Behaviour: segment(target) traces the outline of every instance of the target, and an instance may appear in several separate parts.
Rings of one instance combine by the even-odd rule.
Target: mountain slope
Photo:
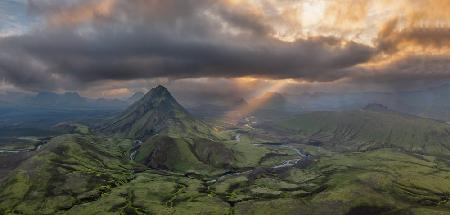
[[[89,135],[81,135],[76,134],[59,136],[52,139],[37,152],[37,154],[25,161],[9,175],[7,179],[0,184],[0,214],[54,214],[58,211],[67,210],[75,205],[94,200],[114,187],[123,184],[132,179],[134,166],[124,155],[126,151],[131,145],[131,141],[123,140],[112,140]]]
[[[180,138],[164,135],[157,135],[147,140],[138,150],[137,149],[135,160],[136,161],[154,169],[163,169],[184,172],[195,172],[203,174],[206,174],[230,168],[235,159],[232,151],[220,142],[214,141],[210,139],[196,137],[190,138]]]
[[[290,134],[295,134],[297,138],[305,139],[309,139],[309,143],[344,150],[356,150],[361,151],[387,147],[392,148],[399,148],[407,151],[421,153],[433,153],[440,154],[450,152],[450,125],[437,121],[397,113],[385,110],[380,110],[374,111],[373,106],[367,109],[352,111],[324,112],[315,112],[303,114],[283,122],[278,125]]]
[[[144,97],[145,94],[142,92],[137,92],[133,94],[133,95],[126,99],[126,102],[130,104],[132,104],[137,101]]]
[[[105,124],[100,130],[101,131],[107,133],[121,134],[126,137],[144,140],[156,134],[169,134],[179,136],[188,136],[192,135],[199,136],[204,136],[211,138],[214,136],[212,130],[204,123],[192,117],[172,96],[166,88],[162,86],[159,86],[149,91],[144,97],[133,104],[122,113]]]

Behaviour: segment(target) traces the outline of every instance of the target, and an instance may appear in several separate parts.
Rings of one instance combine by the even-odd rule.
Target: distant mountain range
[[[259,98],[256,98],[256,102],[260,103],[256,111],[267,111],[288,112],[292,113],[299,112],[324,110],[328,111],[333,110],[348,110],[361,108],[371,103],[375,103],[382,104],[396,111],[445,121],[450,121],[450,90],[450,84],[440,86],[416,91],[392,92],[363,92],[359,93],[323,92],[284,93],[270,92],[265,94]],[[39,108],[58,109],[96,109],[123,110],[129,105],[144,97],[144,93],[137,92],[127,98],[119,99],[112,99],[102,98],[96,99],[84,97],[75,92],[68,92],[61,94],[50,92],[41,92],[34,95],[30,94],[13,92],[8,92],[0,95],[0,108],[5,107]],[[193,95],[182,98],[181,103],[188,111],[196,116],[200,116],[211,117],[223,115],[223,113],[243,106],[249,103],[244,98],[234,95],[229,97],[211,98],[203,99]]]
[[[181,100],[183,105],[189,112],[198,117],[207,118],[211,118],[218,117],[222,116],[226,112],[237,108],[247,104],[247,102],[244,98],[240,97],[235,98],[234,96],[230,96],[230,98],[223,98],[225,97],[220,98],[200,100],[194,98]]]
[[[446,121],[450,121],[450,84],[440,86],[416,91],[390,92],[372,92],[350,93],[322,93],[318,92],[314,93],[288,94],[284,94],[284,95],[288,101],[290,108],[295,108],[302,111],[333,110],[348,110],[361,108],[371,103],[375,103],[382,104],[396,111],[409,114]]]
[[[134,102],[142,97],[143,93],[139,92],[126,99],[112,99],[102,98],[94,99],[80,96],[77,92],[68,92],[60,94],[51,92],[40,92],[34,95],[30,94],[10,92],[4,94],[0,94],[0,106],[7,107],[41,108],[60,109],[123,109]]]

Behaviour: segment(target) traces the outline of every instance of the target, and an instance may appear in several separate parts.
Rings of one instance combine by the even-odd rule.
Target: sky
[[[296,92],[311,91],[399,91],[420,89],[450,82],[450,0],[232,0],[8,0],[1,0],[0,8],[0,91],[18,90],[31,92],[46,91],[78,91],[83,95],[95,97],[115,97],[126,96],[134,92],[147,90],[158,84],[163,84],[180,95],[194,95],[212,98],[219,96],[251,96],[269,90]]]

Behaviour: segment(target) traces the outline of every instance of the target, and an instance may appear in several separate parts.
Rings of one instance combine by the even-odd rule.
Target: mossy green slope
[[[229,168],[231,164],[234,160],[234,156],[231,150],[227,148],[222,144],[211,139],[197,137],[192,139],[188,138],[182,138],[163,135],[157,135],[147,140],[140,148],[136,155],[136,161],[144,164],[152,168],[159,169],[164,169],[182,172],[193,172],[204,173],[213,172],[217,170]]]
[[[208,193],[202,181],[185,177],[172,175],[165,175],[160,173],[149,171],[137,174],[136,178],[128,183],[113,189],[111,192],[104,195],[96,201],[91,202],[75,206],[66,212],[66,214],[125,214],[153,214],[168,215],[177,214],[181,215],[188,214],[214,214],[221,215],[229,214],[229,205],[218,198]]]
[[[231,201],[237,201],[234,210],[235,214],[342,214],[402,214],[406,215],[421,214],[450,214],[450,180],[449,160],[441,159],[437,157],[412,154],[393,149],[382,149],[368,152],[330,152],[315,154],[319,158],[310,166],[306,168],[293,168],[282,174],[265,174],[255,178],[240,176],[230,178],[213,186],[211,190]]]
[[[386,111],[356,110],[354,111],[328,112],[315,112],[303,114],[288,120],[284,121],[279,124],[280,128],[297,138],[305,140],[310,139],[310,143],[341,150],[354,150],[363,151],[387,147],[392,148],[399,148],[411,152],[423,153],[446,154],[450,153],[450,125],[437,121]]]
[[[295,145],[314,156],[314,161],[309,165],[302,167],[294,167],[279,171],[274,171],[269,168],[260,168],[222,177],[206,176],[195,176],[155,170],[132,171],[143,168],[123,159],[131,147],[131,141],[76,134],[61,136],[53,139],[34,157],[22,164],[0,187],[0,214],[194,214],[351,214],[447,214],[450,210],[450,160],[439,156],[421,155],[394,149],[381,149],[364,152],[335,152],[308,145]],[[172,163],[171,158],[158,163],[186,170],[190,168],[212,168],[188,153],[178,152],[178,162]],[[166,139],[157,135],[147,141],[162,141],[169,148],[187,139]],[[182,147],[178,146],[171,150],[177,150]],[[136,159],[146,159],[138,155]],[[189,142],[182,146],[193,144]],[[147,147],[155,147],[151,144]]]
[[[65,135],[51,139],[48,144],[43,147],[40,152],[20,165],[0,186],[0,214],[10,213],[27,214],[52,214],[57,211],[69,209],[75,205],[98,198],[111,188],[127,182],[132,179],[133,165],[123,158],[126,152],[131,145],[131,141],[121,140],[110,140],[93,136]],[[109,145],[114,148],[107,149],[104,145]]]
[[[450,213],[449,199],[450,195],[450,175],[449,160],[439,158],[439,157],[418,155],[393,149],[381,149],[368,152],[358,153],[333,153],[321,156],[320,160],[312,167],[305,170],[292,170],[288,179],[295,181],[302,181],[306,179],[310,183],[320,185],[324,187],[323,191],[312,196],[309,200],[309,205],[315,208],[327,207],[337,212],[351,214],[366,213],[376,211],[380,214],[429,214]],[[418,211],[429,211],[422,213]]]

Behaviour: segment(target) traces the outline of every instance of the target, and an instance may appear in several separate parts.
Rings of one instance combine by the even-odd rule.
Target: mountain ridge
[[[364,151],[382,148],[397,148],[409,152],[417,153],[444,154],[450,152],[450,125],[439,121],[399,113],[387,110],[382,106],[375,105],[368,109],[362,109],[350,111],[320,111],[302,114],[279,123],[280,127],[286,132],[293,135],[297,138],[307,140],[312,144],[344,151]]]

